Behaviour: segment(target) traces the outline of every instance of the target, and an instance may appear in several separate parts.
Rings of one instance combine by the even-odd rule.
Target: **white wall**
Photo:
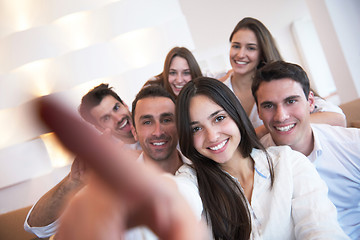
[[[204,68],[213,71],[223,70],[223,67],[230,68],[228,57],[229,47],[229,37],[236,24],[244,17],[253,17],[258,19],[264,23],[269,29],[273,35],[276,41],[282,55],[285,60],[300,64],[302,63],[290,29],[292,22],[310,14],[304,0],[294,0],[290,1],[282,0],[274,0],[270,1],[258,0],[247,1],[231,0],[220,1],[216,0],[199,0],[195,1],[189,0],[179,0],[180,4],[189,26],[195,45],[195,55]]]
[[[310,12],[318,34],[328,63],[337,89],[338,94],[342,103],[350,101],[360,97],[360,71],[359,67],[360,57],[360,31],[360,18],[359,14],[360,10],[360,1],[356,0],[346,0],[342,1],[332,0],[307,0]]]

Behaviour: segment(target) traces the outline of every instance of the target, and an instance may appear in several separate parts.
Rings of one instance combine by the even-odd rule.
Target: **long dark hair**
[[[263,150],[266,154],[270,171],[272,184],[274,180],[274,175],[272,162],[269,156],[257,137],[254,129],[251,123],[237,98],[229,88],[219,81],[215,79],[205,77],[201,77],[188,82],[183,88],[178,97],[176,106],[177,126],[180,147],[183,154],[192,161],[195,170],[197,174],[198,183],[200,196],[204,207],[204,211],[208,224],[211,224],[213,233],[215,239],[249,239],[251,231],[251,219],[245,196],[240,189],[238,183],[228,174],[223,171],[218,163],[200,154],[194,147],[193,136],[190,125],[190,115],[189,111],[191,99],[197,95],[203,95],[208,97],[224,109],[235,122],[239,129],[241,136],[241,140],[238,147],[243,157],[249,157],[254,147]]]
[[[168,80],[170,66],[173,59],[177,56],[184,58],[187,62],[189,66],[191,77],[193,79],[203,76],[200,67],[192,53],[187,48],[183,47],[175,47],[171,49],[167,55],[164,63],[163,72],[159,74],[154,77],[155,78],[154,80],[150,80],[145,83],[144,86],[153,85],[160,85],[164,87],[164,88],[176,98],[177,97],[172,90]]]

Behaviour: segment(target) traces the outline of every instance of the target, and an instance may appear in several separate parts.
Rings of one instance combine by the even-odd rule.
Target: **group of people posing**
[[[232,68],[225,77],[218,79],[202,76],[201,69],[190,51],[182,47],[174,47],[166,56],[163,72],[147,81],[132,102],[131,113],[128,106],[107,84],[100,84],[89,91],[82,99],[79,109],[81,117],[101,132],[102,137],[49,97],[40,100],[39,108],[42,118],[58,135],[61,141],[77,155],[72,165],[70,173],[58,184],[39,199],[29,212],[24,224],[25,229],[42,238],[51,236],[55,239],[278,239],[360,239],[360,129],[346,128],[344,115],[339,107],[324,100],[312,91],[307,74],[299,65],[283,61],[270,32],[261,22],[253,18],[244,18],[236,26],[230,36],[230,61]]]

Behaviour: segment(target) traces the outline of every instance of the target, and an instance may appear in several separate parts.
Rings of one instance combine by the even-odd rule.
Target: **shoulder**
[[[360,140],[360,129],[356,128],[348,128],[337,126],[333,126],[326,124],[311,124],[312,129],[315,135],[321,140],[331,141],[338,142],[351,142],[356,141],[356,142]]]
[[[263,136],[260,140],[260,141],[263,145],[265,147],[275,146],[275,143],[274,143],[270,133],[267,133],[267,134]]]
[[[292,150],[289,146],[285,145],[283,146],[272,146],[267,148],[266,150],[273,164],[274,168],[279,170],[281,169],[285,169],[289,170],[298,167],[303,168],[305,164],[306,166],[311,164],[304,154],[294,150]],[[257,149],[251,153],[254,160],[258,168],[260,166],[267,167],[267,161],[266,154],[262,151]]]
[[[197,182],[196,171],[188,164],[183,164],[177,171],[175,174],[175,180],[178,181],[182,181],[187,180],[195,183]]]

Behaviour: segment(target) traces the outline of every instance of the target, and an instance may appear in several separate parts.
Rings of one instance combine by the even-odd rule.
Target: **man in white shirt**
[[[146,86],[137,95],[132,105],[132,115],[134,128],[133,133],[136,140],[138,140],[144,152],[140,156],[139,160],[146,163],[150,161],[156,163],[163,171],[174,174],[181,165],[186,161],[182,154],[177,150],[178,140],[175,118],[175,98],[163,88],[158,86]]]
[[[322,179],[327,183],[329,190],[328,196],[337,208],[339,222],[344,231],[353,239],[360,239],[360,129],[339,127],[322,124],[310,124],[310,113],[314,108],[314,93],[310,91],[309,80],[304,70],[297,65],[279,61],[268,64],[257,71],[253,81],[252,90],[258,109],[259,115],[269,132],[261,140],[266,147],[274,145],[289,145],[292,149],[303,153],[315,166]]]
[[[156,86],[150,86],[141,90],[137,95],[133,103],[132,110],[134,130],[133,131],[136,141],[138,140],[144,152],[139,157],[138,161],[149,162],[155,163],[165,172],[175,174],[176,170],[186,161],[177,149],[178,139],[175,122],[175,99],[163,88]],[[34,233],[40,237],[48,237],[52,235],[56,232],[58,225],[58,219],[61,214],[60,209],[53,213],[51,209],[45,209],[40,206],[42,214],[52,216],[52,220],[43,221],[42,227],[31,227],[27,219],[25,222],[25,229]],[[139,235],[151,236],[147,239],[152,239],[152,234],[147,229],[143,229],[128,232],[127,239],[137,239]],[[64,205],[66,198],[62,195],[58,194],[57,196],[51,195],[50,199],[46,203],[57,201]],[[101,113],[97,116],[103,116]]]

